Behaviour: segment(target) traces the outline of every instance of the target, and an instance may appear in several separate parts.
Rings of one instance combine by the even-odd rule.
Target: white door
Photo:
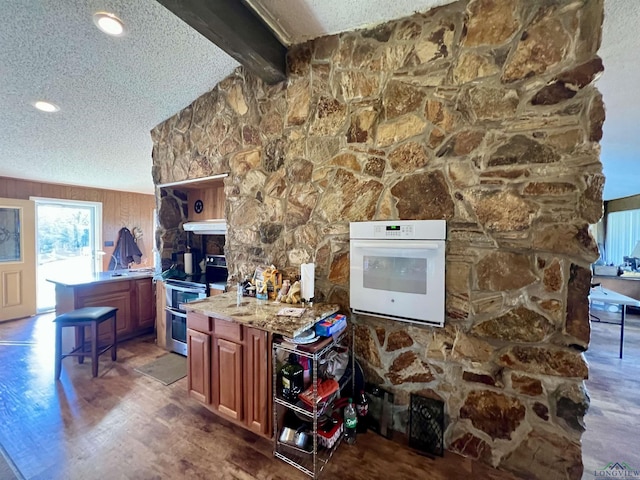
[[[36,314],[36,263],[35,240],[35,205],[33,201],[0,198],[0,321],[27,317]]]

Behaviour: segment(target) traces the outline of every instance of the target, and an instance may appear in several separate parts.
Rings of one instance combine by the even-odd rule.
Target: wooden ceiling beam
[[[287,49],[273,34],[269,29],[252,10],[239,0],[156,0],[162,5],[240,63],[267,83],[273,84],[286,80],[286,59]]]

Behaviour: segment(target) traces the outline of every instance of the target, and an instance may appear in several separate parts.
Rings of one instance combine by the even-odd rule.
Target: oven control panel
[[[225,267],[225,269],[227,265],[226,263],[226,259],[224,255],[215,255],[207,254],[206,257],[206,265],[210,267]]]
[[[350,239],[391,240],[442,240],[446,239],[446,220],[386,220],[384,221],[376,221],[354,222],[350,222]]]
[[[405,225],[390,224],[386,225],[374,225],[374,238],[414,238],[414,230],[412,225]]]

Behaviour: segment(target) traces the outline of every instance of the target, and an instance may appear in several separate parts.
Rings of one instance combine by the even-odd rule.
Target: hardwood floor
[[[590,379],[585,383],[591,399],[590,408],[585,418],[586,430],[582,437],[584,470],[583,479],[592,479],[596,477],[595,470],[601,470],[611,462],[624,462],[636,470],[640,469],[640,315],[628,315],[625,327],[624,352],[623,359],[619,359],[620,326],[592,321],[592,335],[590,347],[586,354],[590,369]],[[593,312],[604,321],[619,321],[620,313]]]
[[[102,356],[98,378],[92,379],[90,361],[80,365],[73,359],[65,359],[60,383],[53,382],[53,314],[0,324],[0,442],[23,478],[40,480],[109,478],[126,479],[282,479],[293,480],[309,478],[290,466],[272,457],[272,443],[222,420],[186,396],[186,378],[167,386],[133,370],[165,353],[146,337],[122,343],[118,350],[118,360],[114,365],[107,354]],[[640,317],[629,316],[626,332],[624,360],[618,358],[619,326],[594,323],[591,347],[587,354],[591,370],[587,385],[591,398],[591,408],[586,418],[587,430],[583,436],[585,479],[594,478],[594,471],[613,461],[625,462],[634,467],[640,466],[639,439],[640,415]],[[356,446],[343,446],[336,453],[323,477],[349,480],[374,479],[513,479],[510,475],[447,452],[444,458],[430,459],[374,434],[359,435]]]
[[[109,478],[114,479],[235,479],[294,480],[310,478],[273,456],[271,442],[220,419],[186,395],[186,378],[167,386],[133,370],[166,353],[155,345],[151,336],[119,344],[117,363],[112,363],[108,354],[100,358],[99,378],[92,379],[90,361],[80,365],[73,358],[64,360],[60,383],[53,380],[53,314],[0,325],[0,442],[23,478],[40,480]],[[430,459],[372,433],[359,436],[356,445],[340,447],[322,477],[355,480],[386,478],[413,480],[427,478],[438,480],[464,478],[501,480],[514,479],[511,475],[448,452],[444,458]]]

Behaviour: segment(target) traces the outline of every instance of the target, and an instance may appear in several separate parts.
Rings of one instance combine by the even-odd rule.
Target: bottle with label
[[[294,353],[290,353],[288,361],[281,369],[281,383],[282,389],[281,391],[283,399],[292,403],[296,402],[299,394],[304,390],[304,370],[302,366],[298,361],[296,356]]]
[[[361,390],[356,402],[357,420],[357,433],[364,433],[367,431],[368,425],[367,417],[369,409],[369,403],[364,390]]]
[[[349,399],[348,403],[344,410],[344,434],[345,442],[350,445],[355,444],[356,440],[357,423],[358,421],[357,414],[353,402],[352,398]]]

